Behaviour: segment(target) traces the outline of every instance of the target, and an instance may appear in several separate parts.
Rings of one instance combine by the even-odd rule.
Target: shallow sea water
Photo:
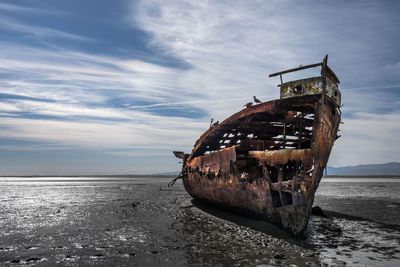
[[[61,177],[24,178],[2,177],[0,181],[0,266],[52,266],[56,265],[75,266],[203,266],[207,265],[224,266],[400,266],[400,231],[398,214],[400,209],[400,179],[383,180],[360,179],[362,180],[324,178],[317,192],[315,203],[333,214],[333,218],[311,217],[308,229],[304,236],[295,238],[271,224],[214,209],[192,200],[179,182],[171,190],[166,187],[170,179],[160,178],[123,178],[81,177],[77,178]]]
[[[344,177],[338,178],[334,178],[329,177],[321,179],[323,180],[319,187],[317,193],[318,196],[327,196],[336,198],[357,197],[377,198],[381,199],[399,201],[400,199],[400,177],[396,178],[384,178],[380,177],[360,178]]]

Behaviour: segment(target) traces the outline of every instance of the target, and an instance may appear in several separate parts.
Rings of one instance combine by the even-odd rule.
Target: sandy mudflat
[[[351,198],[344,200],[321,196],[315,202],[323,208],[335,212],[333,218],[312,217],[307,231],[303,238],[293,238],[281,230],[264,222],[250,219],[217,210],[192,201],[179,182],[171,189],[167,189],[166,185],[170,180],[158,179],[148,183],[106,183],[79,185],[2,186],[0,225],[0,265],[13,266],[23,265],[48,266],[60,265],[75,266],[272,266],[400,266],[400,229],[394,224],[396,217],[395,212],[399,212],[400,203],[394,201],[366,206]],[[388,210],[393,212],[387,220],[378,215]]]

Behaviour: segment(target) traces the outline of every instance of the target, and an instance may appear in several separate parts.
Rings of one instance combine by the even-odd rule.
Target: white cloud
[[[160,101],[175,95],[178,100],[180,94],[185,95],[179,84],[179,77],[184,76],[184,71],[179,69],[166,67],[137,60],[126,60],[104,56],[96,56],[70,51],[57,51],[45,49],[31,48],[25,46],[17,45],[10,47],[8,43],[0,44],[0,49],[8,50],[7,54],[0,55],[0,70],[7,72],[12,71],[14,79],[5,80],[3,87],[5,93],[20,94],[36,97],[54,98],[60,100],[68,98],[69,101],[91,101],[91,97],[100,96],[104,93],[94,91],[104,89],[128,93],[138,99],[148,99]]]
[[[337,140],[334,147],[330,163],[333,166],[338,166],[355,165],[363,163],[382,163],[399,160],[400,142],[398,142],[398,134],[400,131],[400,113],[377,114],[359,113],[353,118],[344,119],[344,124],[340,126],[342,137]]]
[[[37,115],[57,116],[61,117],[84,116],[92,117],[96,118],[125,119],[129,119],[131,118],[127,112],[125,112],[107,108],[91,108],[83,106],[67,104],[41,102],[35,101],[31,101],[23,100],[9,103],[0,103],[0,111],[5,112],[25,112]],[[131,115],[135,115],[132,111]]]
[[[70,40],[78,41],[82,41],[87,42],[92,40],[87,37],[74,34],[63,31],[56,30],[46,27],[36,26],[21,22],[10,18],[6,16],[0,16],[0,26],[10,31],[23,33],[26,35],[33,36],[37,38],[46,38],[50,37],[55,38],[60,38]],[[1,5],[0,8],[1,10]]]
[[[19,112],[20,110],[16,105],[9,103],[1,103],[0,101],[0,112],[4,112],[2,113],[6,114],[6,112]]]
[[[0,137],[5,138],[12,138],[18,140],[26,140],[44,142],[65,145],[77,145],[85,147],[112,148],[123,148],[127,146],[134,146],[151,148],[156,149],[158,148],[163,149],[175,147],[180,147],[192,142],[192,137],[205,125],[201,123],[197,123],[186,119],[172,119],[155,117],[146,121],[133,123],[129,122],[81,122],[68,121],[19,118],[1,118],[1,126]],[[186,125],[186,131],[181,131],[178,125]]]
[[[38,98],[46,101],[22,99],[1,100],[0,105],[0,113],[10,116],[15,116],[15,112],[44,116],[55,116],[59,118],[48,119],[10,118],[0,117],[1,137],[29,141],[48,142],[57,148],[60,144],[64,146],[77,146],[90,149],[96,147],[104,149],[132,146],[144,146],[148,149],[162,149],[169,151],[178,148],[190,149],[198,134],[208,126],[208,121],[154,115],[153,109],[159,107],[150,105],[112,108],[107,103],[108,99],[128,97],[137,101],[159,102],[160,107],[177,106],[169,101],[174,96],[179,105],[185,104],[185,95],[177,85],[178,78],[184,75],[184,70],[166,67],[137,60],[126,60],[104,56],[96,56],[69,51],[54,51],[16,45],[8,49],[8,53],[0,55],[0,69],[7,73],[12,69],[11,77],[0,82],[2,93],[13,94],[21,97]],[[8,45],[0,43],[0,50]],[[191,105],[190,101],[185,105]]]
[[[0,10],[2,10],[6,12],[18,13],[33,14],[38,14],[42,15],[46,14],[53,15],[61,15],[61,13],[59,12],[55,12],[53,9],[52,11],[48,10],[43,6],[42,6],[39,8],[34,7],[30,7],[26,5],[22,6],[21,5],[17,5],[6,3],[0,3]]]
[[[267,66],[271,66],[270,48],[274,44],[262,44],[256,39],[261,39],[265,34],[262,28],[268,24],[253,16],[254,21],[261,22],[261,25],[247,25],[247,18],[252,15],[250,11],[246,10],[245,6],[227,5],[220,6],[207,2],[190,2],[172,1],[167,4],[146,1],[139,4],[136,8],[133,17],[137,23],[154,36],[154,45],[163,47],[167,51],[189,63],[193,66],[180,81],[184,89],[201,93],[205,102],[215,99],[228,99],[227,104],[222,101],[215,104],[211,103],[208,108],[213,116],[221,118],[234,111],[233,106],[239,107],[249,97],[243,94],[243,89],[258,95],[277,96],[278,92],[271,82],[267,80]],[[240,99],[234,103],[229,102],[230,98]],[[150,13],[151,9],[158,9],[158,13]]]

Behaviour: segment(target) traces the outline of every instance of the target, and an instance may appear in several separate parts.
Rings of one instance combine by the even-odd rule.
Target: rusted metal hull
[[[281,99],[267,102],[244,109],[228,118],[218,125],[205,132],[196,143],[192,153],[184,156],[182,175],[184,187],[193,198],[204,200],[241,213],[256,215],[295,234],[303,232],[307,226],[316,191],[327,163],[333,144],[337,137],[337,133],[340,121],[340,110],[330,98],[317,94]]]

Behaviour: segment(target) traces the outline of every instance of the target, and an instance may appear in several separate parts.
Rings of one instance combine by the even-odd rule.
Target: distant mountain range
[[[353,176],[365,176],[378,175],[376,176],[383,175],[400,175],[400,162],[389,162],[391,163],[377,164],[368,164],[352,166],[338,167],[328,167],[327,175],[331,175],[346,176],[346,175]],[[176,176],[179,174],[179,171],[175,171],[177,172],[172,172],[158,173],[155,175]]]
[[[337,167],[328,167],[327,174],[330,175],[350,175],[354,176],[367,175],[400,175],[400,162],[388,162],[390,163],[378,164],[369,164],[353,166]]]

